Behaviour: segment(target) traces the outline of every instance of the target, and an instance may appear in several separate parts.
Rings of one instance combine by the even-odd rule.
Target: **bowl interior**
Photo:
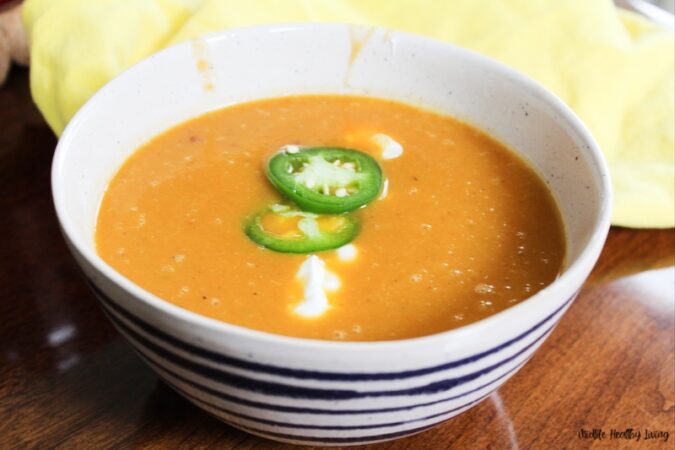
[[[606,168],[593,139],[566,106],[549,93],[522,75],[488,59],[467,51],[425,38],[401,33],[343,25],[290,25],[237,30],[209,36],[173,47],[150,57],[112,81],[81,109],[66,130],[58,146],[53,168],[53,190],[59,219],[70,240],[97,264],[106,265],[95,255],[94,236],[97,209],[108,182],[125,159],[143,143],[167,128],[204,112],[243,101],[294,94],[325,93],[363,95],[395,99],[454,116],[475,125],[522,155],[534,167],[549,186],[557,200],[565,223],[568,246],[566,265],[572,265],[608,222],[609,192]]]

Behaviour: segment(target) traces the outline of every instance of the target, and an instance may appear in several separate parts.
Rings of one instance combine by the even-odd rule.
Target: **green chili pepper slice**
[[[310,253],[338,248],[352,241],[359,231],[359,221],[351,215],[320,215],[309,213],[287,205],[273,204],[248,219],[244,230],[247,236],[257,244],[274,251],[286,253]]]
[[[383,179],[381,168],[372,157],[360,151],[344,148],[326,147],[298,148],[289,146],[271,158],[267,167],[267,175],[272,184],[283,194],[298,205],[303,210],[316,213],[338,214],[354,210],[372,201],[380,193]]]

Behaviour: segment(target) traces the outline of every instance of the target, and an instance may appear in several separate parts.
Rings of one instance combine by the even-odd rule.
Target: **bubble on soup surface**
[[[480,283],[475,286],[474,291],[479,294],[489,294],[494,293],[495,289],[494,285],[489,284],[485,283]]]

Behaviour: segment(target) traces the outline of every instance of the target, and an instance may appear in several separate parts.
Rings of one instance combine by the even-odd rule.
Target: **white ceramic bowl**
[[[106,85],[77,114],[63,134],[55,154],[52,177],[55,206],[67,242],[111,320],[158,375],[195,404],[233,426],[273,439],[302,444],[357,444],[392,439],[422,431],[470,408],[504,383],[532,356],[570,305],[598,257],[609,227],[610,190],[607,169],[595,141],[580,121],[561,101],[531,80],[498,63],[468,51],[422,37],[378,29],[372,30],[344,25],[286,25],[227,31],[170,48],[144,60]],[[476,125],[523,155],[539,171],[559,202],[568,238],[568,256],[565,270],[555,282],[527,300],[489,318],[455,330],[416,339],[369,343],[325,342],[277,336],[219,322],[173,306],[124,278],[95,253],[94,232],[97,207],[108,182],[125,159],[141,144],[167,128],[205,112],[241,101],[304,93],[341,93],[391,98],[444,112]]]

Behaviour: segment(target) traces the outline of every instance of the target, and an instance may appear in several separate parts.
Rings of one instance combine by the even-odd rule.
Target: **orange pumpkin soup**
[[[538,292],[558,276],[566,249],[559,213],[550,192],[530,167],[502,145],[476,129],[452,118],[393,101],[347,96],[297,96],[240,104],[207,114],[170,129],[144,145],[127,160],[109,184],[100,206],[96,232],[97,250],[104,260],[133,282],[175,305],[228,323],[282,335],[329,340],[387,340],[423,336],[463,326],[503,310]],[[289,146],[354,148],[371,156],[380,165],[383,182],[377,198],[349,213],[358,223],[358,234],[343,247],[310,254],[277,252],[264,247],[247,236],[244,225],[250,216],[271,204],[292,205],[269,181],[265,169],[271,157]],[[290,226],[267,221],[272,228]]]

